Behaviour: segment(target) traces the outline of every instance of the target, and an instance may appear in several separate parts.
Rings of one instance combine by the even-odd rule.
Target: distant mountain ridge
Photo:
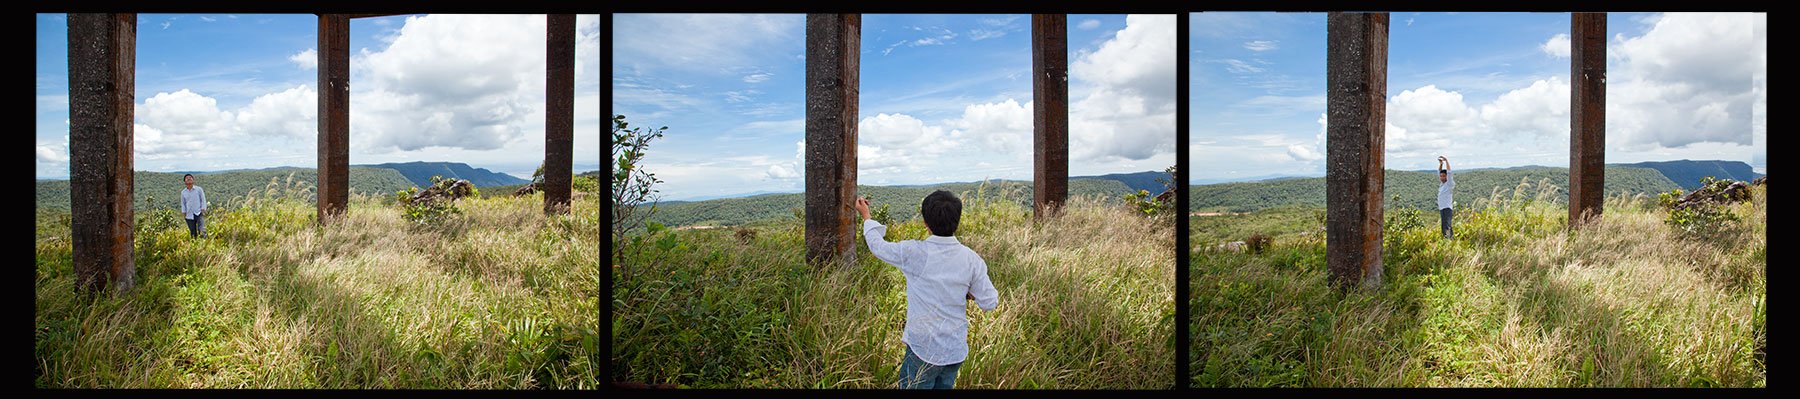
[[[1157,178],[1174,179],[1169,174],[1159,171],[1147,171],[1141,172],[1069,177],[1070,182],[1078,180],[1111,180],[1120,182],[1133,192],[1140,190],[1149,191],[1151,195],[1159,195],[1166,189],[1163,183],[1156,181]],[[669,204],[698,202],[722,199],[743,198],[775,194],[792,194],[804,192],[800,190],[785,191],[771,190],[761,190],[752,192],[707,196],[691,197],[661,201]],[[899,188],[920,188],[956,185],[978,184],[982,181],[966,181],[962,182],[946,182],[919,184],[886,185],[880,187]],[[1010,180],[991,179],[987,181],[1008,181]]]
[[[494,172],[484,168],[475,168],[463,163],[453,162],[432,162],[417,161],[413,162],[353,165],[358,167],[379,168],[396,170],[404,177],[418,186],[425,187],[430,185],[430,177],[435,176],[468,180],[477,187],[489,187],[524,184],[530,183],[530,181],[502,173]]]
[[[1103,175],[1070,177],[1070,181],[1087,179],[1100,180],[1112,180],[1121,182],[1134,191],[1139,190],[1148,191],[1152,196],[1159,195],[1168,189],[1165,185],[1156,179],[1172,180],[1173,176],[1161,171],[1147,171],[1143,172],[1107,174]]]
[[[1660,172],[1680,186],[1683,190],[1690,191],[1700,187],[1700,181],[1705,177],[1710,176],[1721,179],[1728,179],[1748,181],[1765,175],[1755,172],[1753,167],[1746,163],[1739,161],[1705,160],[1679,160],[1677,161],[1643,162],[1628,164],[1613,164],[1617,166],[1627,166],[1654,169]]]

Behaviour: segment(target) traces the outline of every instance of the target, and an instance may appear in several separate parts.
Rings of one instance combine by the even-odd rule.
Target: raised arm
[[[879,259],[896,266],[901,266],[907,257],[907,252],[902,244],[885,241],[885,235],[886,227],[871,219],[867,200],[863,198],[857,198],[852,205],[864,219],[863,226],[864,237],[871,253]]]

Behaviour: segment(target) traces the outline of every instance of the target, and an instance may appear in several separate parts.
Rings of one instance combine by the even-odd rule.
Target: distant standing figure
[[[185,174],[184,179],[185,188],[180,192],[180,207],[190,231],[190,237],[205,237],[204,212],[207,204],[204,191],[201,187],[195,185],[195,177],[191,174]]]
[[[1445,156],[1438,156],[1440,185],[1438,189],[1437,200],[1437,205],[1440,210],[1441,228],[1445,239],[1450,239],[1453,235],[1452,225],[1453,207],[1452,190],[1456,184],[1451,172],[1449,162]]]

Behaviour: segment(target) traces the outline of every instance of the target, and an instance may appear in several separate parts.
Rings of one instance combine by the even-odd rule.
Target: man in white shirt
[[[901,268],[906,280],[907,311],[902,340],[906,347],[904,357],[898,371],[898,387],[902,389],[952,389],[960,365],[966,360],[968,352],[967,337],[969,326],[966,316],[967,300],[973,300],[982,310],[993,311],[997,305],[998,295],[988,275],[984,259],[953,237],[960,220],[961,202],[950,192],[938,189],[922,201],[920,214],[932,236],[925,239],[889,242],[884,239],[886,227],[871,219],[867,199],[858,198],[853,206],[864,218],[863,231],[870,252],[883,261]]]
[[[195,179],[193,175],[187,173],[184,177],[185,188],[180,192],[180,208],[190,230],[190,237],[205,237],[203,213],[206,207],[205,195],[202,188],[194,185]]]
[[[1448,239],[1452,238],[1452,223],[1453,209],[1452,190],[1455,186],[1455,182],[1451,173],[1449,163],[1446,157],[1438,156],[1440,185],[1438,189],[1437,204],[1440,211],[1441,226],[1444,238]]]

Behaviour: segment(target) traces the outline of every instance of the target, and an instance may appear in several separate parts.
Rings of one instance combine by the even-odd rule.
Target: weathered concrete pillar
[[[546,213],[566,213],[570,204],[572,165],[572,144],[574,97],[573,86],[574,78],[576,19],[574,14],[549,14],[547,18],[547,72],[544,176],[542,189],[544,193],[544,208]]]
[[[77,276],[77,289],[96,293],[109,284],[121,291],[134,287],[133,137],[136,14],[69,14],[67,18],[69,99],[70,105],[70,191],[73,268]]]
[[[1034,215],[1039,218],[1055,214],[1067,198],[1068,164],[1068,100],[1066,14],[1034,14],[1032,18],[1033,124],[1034,163],[1033,192]]]
[[[1604,176],[1605,134],[1606,48],[1606,13],[1572,13],[1571,48],[1572,52],[1571,73],[1569,212],[1569,227],[1578,227],[1586,219],[1601,216],[1604,197],[1603,186]]]
[[[806,257],[810,264],[825,264],[831,261],[846,268],[855,264],[856,217],[852,205],[856,197],[860,30],[860,14],[807,14],[806,27],[805,206],[805,229]]]
[[[1383,272],[1382,255],[1386,69],[1388,30],[1388,13],[1333,13],[1328,14],[1328,89],[1327,257],[1331,283],[1341,289],[1360,283],[1364,287],[1380,286]]]
[[[341,14],[318,14],[317,37],[317,67],[318,75],[317,94],[318,151],[317,164],[317,222],[324,223],[346,211],[348,200],[348,154],[349,92],[348,88],[349,66],[349,16]]]

